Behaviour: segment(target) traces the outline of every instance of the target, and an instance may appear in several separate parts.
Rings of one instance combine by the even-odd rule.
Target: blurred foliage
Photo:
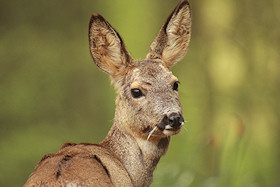
[[[184,110],[184,116],[187,121],[186,130],[173,138],[169,151],[161,160],[154,174],[154,182],[152,186],[199,186],[203,187],[226,186],[280,186],[280,113],[280,101],[279,96],[280,84],[280,23],[279,0],[260,1],[256,0],[215,0],[209,1],[195,0],[191,1],[193,19],[192,40],[187,56],[172,69],[182,84],[180,88],[181,99]],[[111,125],[114,114],[114,90],[109,84],[108,77],[97,69],[91,59],[88,48],[87,30],[90,15],[94,12],[102,14],[118,31],[123,37],[128,49],[136,59],[144,58],[150,44],[158,32],[161,25],[178,2],[177,0],[146,0],[136,1],[114,0],[86,0],[82,1],[66,0],[56,1],[13,0],[1,2],[0,9],[0,152],[0,186],[22,186],[37,163],[44,154],[57,151],[63,142],[100,142],[106,135]]]

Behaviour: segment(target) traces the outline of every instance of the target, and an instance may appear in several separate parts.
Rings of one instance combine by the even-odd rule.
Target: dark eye
[[[181,82],[177,81],[175,82],[174,82],[173,86],[173,90],[178,91],[178,84]]]
[[[134,88],[136,89],[131,89],[131,93],[133,98],[141,98],[139,97],[143,96],[143,94],[140,89],[138,89]]]

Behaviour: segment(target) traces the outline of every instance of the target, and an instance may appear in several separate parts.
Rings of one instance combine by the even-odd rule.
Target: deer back
[[[98,144],[83,143],[81,144],[68,143],[64,143],[57,153],[53,154],[48,154],[43,157],[36,167],[33,173],[28,180],[24,186],[65,186],[69,185],[76,186],[123,186],[121,185],[129,186],[133,186],[130,177],[122,163],[119,159],[114,153]]]

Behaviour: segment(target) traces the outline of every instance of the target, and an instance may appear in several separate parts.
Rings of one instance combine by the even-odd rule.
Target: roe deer
[[[189,4],[187,0],[181,0],[161,28],[156,38],[152,44],[145,60],[138,61],[134,61],[126,49],[123,41],[121,37],[101,15],[97,14],[93,14],[90,20],[89,27],[89,47],[93,60],[98,67],[110,76],[112,83],[115,88],[117,93],[114,123],[107,136],[100,144],[80,143],[82,144],[68,143],[64,143],[57,153],[53,154],[48,154],[43,157],[24,186],[148,186],[152,183],[154,170],[161,157],[167,152],[171,136],[177,134],[184,123],[181,106],[178,93],[178,80],[168,69],[185,55],[189,44],[191,32],[191,14]]]

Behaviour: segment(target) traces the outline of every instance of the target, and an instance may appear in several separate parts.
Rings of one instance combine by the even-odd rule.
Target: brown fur
[[[146,60],[134,62],[132,58],[125,48],[123,41],[119,35],[102,16],[93,13],[89,27],[89,37],[90,51],[94,61],[99,68],[111,76],[112,83],[118,93],[116,104],[115,120],[113,125],[106,138],[99,144],[82,143],[84,144],[64,143],[57,153],[53,154],[48,154],[43,157],[24,186],[149,186],[152,182],[153,172],[161,157],[167,152],[171,136],[179,132],[181,128],[171,129],[161,129],[156,126],[172,113],[182,114],[182,110],[177,90],[173,90],[173,85],[178,80],[168,69],[186,54],[190,38],[190,33],[191,21],[189,4],[187,0],[182,0],[177,6],[161,29],[155,40],[152,44]],[[144,96],[137,98],[132,97],[131,89],[140,89]],[[146,141],[148,136],[152,129],[156,129],[148,141]]]

